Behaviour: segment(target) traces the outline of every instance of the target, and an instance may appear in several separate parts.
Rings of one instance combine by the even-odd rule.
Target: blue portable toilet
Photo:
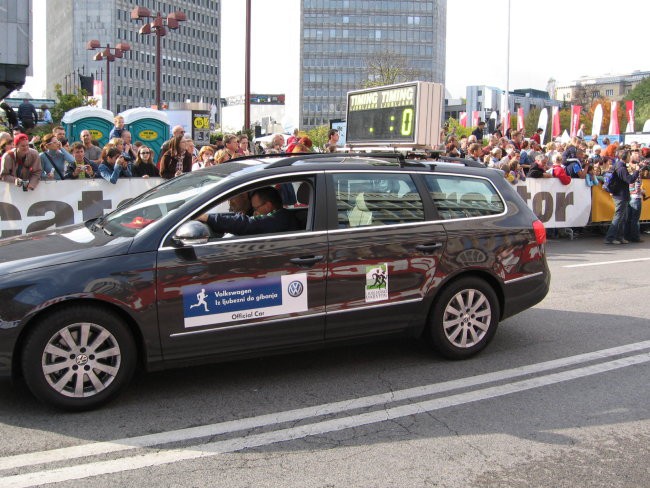
[[[114,113],[105,109],[89,106],[83,106],[71,110],[65,113],[62,119],[62,124],[65,130],[66,136],[70,143],[81,140],[80,133],[84,130],[89,130],[93,140],[98,142],[101,148],[109,142],[109,136],[110,132],[114,126]]]
[[[120,112],[120,115],[124,117],[125,127],[131,134],[133,143],[140,141],[154,151],[154,162],[158,161],[160,157],[160,151],[163,143],[169,139],[170,135],[170,129],[168,116],[165,112],[149,108],[139,107]]]

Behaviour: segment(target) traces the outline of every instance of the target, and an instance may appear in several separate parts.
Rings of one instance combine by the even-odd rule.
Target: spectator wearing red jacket
[[[562,155],[557,155],[553,161],[552,174],[553,177],[558,178],[563,185],[568,185],[571,181],[571,177],[567,174],[563,165],[562,164]]]

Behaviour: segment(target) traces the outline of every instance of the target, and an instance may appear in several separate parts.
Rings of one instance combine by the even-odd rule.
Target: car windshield
[[[134,236],[143,229],[174,211],[186,202],[200,194],[214,187],[228,176],[224,174],[218,174],[213,172],[197,171],[173,179],[154,188],[131,200],[106,216],[96,220],[93,224],[93,229],[102,229],[106,234],[118,236]]]

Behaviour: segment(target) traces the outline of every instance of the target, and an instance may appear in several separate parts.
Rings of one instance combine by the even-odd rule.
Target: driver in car
[[[242,213],[236,214],[203,214],[196,219],[207,224],[214,233],[229,233],[235,235],[249,235],[290,231],[299,229],[299,224],[292,212],[283,208],[281,194],[275,187],[265,187],[252,191],[250,198],[250,202],[253,209],[253,216],[249,216]]]

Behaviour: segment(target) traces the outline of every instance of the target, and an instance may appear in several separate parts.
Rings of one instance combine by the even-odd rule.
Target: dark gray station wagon
[[[448,358],[466,358],[482,350],[494,336],[499,321],[541,302],[549,289],[550,276],[545,259],[545,229],[498,171],[449,163],[411,161],[383,155],[328,154],[239,160],[183,175],[156,187],[102,218],[82,224],[0,240],[0,374],[22,378],[36,397],[50,405],[69,410],[93,409],[119,394],[137,368],[151,370],[315,346],[380,335],[406,333],[426,338],[439,353]],[[267,186],[279,189],[285,209],[294,214],[298,229],[249,235],[218,234],[196,219],[203,214],[228,213],[233,202]]]

